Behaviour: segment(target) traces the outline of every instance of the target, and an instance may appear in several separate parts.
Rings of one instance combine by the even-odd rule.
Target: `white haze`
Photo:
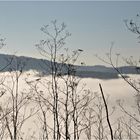
[[[105,95],[106,96],[110,95],[109,96],[108,102],[109,106],[109,111],[111,111],[114,106],[116,107],[117,111],[120,111],[120,109],[118,109],[118,106],[116,102],[118,100],[124,100],[125,106],[129,109],[131,110],[133,108],[130,108],[134,105],[135,97],[136,93],[134,89],[125,82],[122,78],[109,80],[105,80],[89,78],[82,78],[80,82],[80,86],[83,86],[81,85],[86,84],[85,89],[90,89],[94,94],[94,92],[98,92],[100,95],[99,83],[101,84]],[[37,73],[32,71],[28,71],[27,73],[23,73],[22,77],[21,78],[19,83],[20,89],[22,92],[25,88],[28,92],[29,88],[30,87],[26,84],[25,79],[29,76],[28,80],[31,81],[32,81],[38,78],[38,77]],[[30,119],[25,123],[24,128],[25,132],[32,133],[29,131],[34,131],[31,129],[37,127],[33,120],[34,119],[36,119],[33,117],[34,118]],[[130,75],[131,77],[136,78],[140,78],[140,76],[138,75]],[[1,75],[0,76],[3,77],[3,75],[7,76],[7,73],[1,73]],[[119,117],[118,114],[119,114],[118,112],[113,114],[118,115],[114,117],[116,118]],[[48,76],[44,77],[43,76],[43,80],[45,78],[51,78]],[[115,122],[115,120],[113,119],[110,121]]]

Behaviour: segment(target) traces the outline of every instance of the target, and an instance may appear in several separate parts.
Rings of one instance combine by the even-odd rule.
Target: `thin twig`
[[[113,132],[109,119],[108,109],[106,101],[104,95],[101,84],[99,84],[100,89],[102,96],[102,98],[104,102],[106,113],[107,117],[106,115],[108,125],[110,130],[111,138],[111,140],[113,140]]]

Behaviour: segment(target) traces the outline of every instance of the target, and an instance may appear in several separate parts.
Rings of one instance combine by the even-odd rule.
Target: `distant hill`
[[[31,70],[42,71],[44,69],[46,72],[47,71],[47,67],[45,66],[44,65],[44,60],[46,64],[50,65],[50,62],[47,60],[32,58],[33,57],[18,56],[12,55],[0,54],[0,70],[4,68],[3,67],[7,66],[3,71],[15,70],[13,69],[15,68],[17,63],[21,64],[20,65],[19,67],[23,67],[23,71],[27,71]],[[11,60],[11,64],[8,66],[6,65],[10,63]],[[46,67],[46,70],[45,69]]]
[[[49,74],[49,69],[50,61],[42,59],[32,58],[33,57],[16,56],[4,54],[0,54],[0,70],[3,71],[7,71],[14,70],[16,66],[16,63],[20,64],[19,67],[20,70],[20,67],[23,67],[23,71],[26,71],[33,70],[37,71],[46,75]],[[77,68],[77,76],[82,77],[87,77],[103,79],[112,79],[117,78],[119,77],[117,72],[111,67],[107,67],[102,65],[97,65],[93,66],[76,66]],[[140,74],[140,70],[139,69],[139,73],[138,72],[134,66],[122,66],[124,67],[119,67],[119,70],[124,74],[136,74]],[[11,64],[7,66],[8,65],[11,61]],[[5,67],[6,66],[8,67]]]
[[[81,75],[81,77],[90,77],[102,79],[110,79],[119,78],[118,74],[112,67],[108,67],[101,65],[97,65],[93,66],[79,66],[78,71],[78,75]],[[135,66],[121,66],[123,67],[118,67],[118,69],[121,73],[125,75],[126,74],[140,74],[140,68],[138,68],[137,70]]]

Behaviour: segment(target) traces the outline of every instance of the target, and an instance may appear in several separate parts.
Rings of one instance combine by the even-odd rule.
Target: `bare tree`
[[[88,133],[92,133],[90,128],[91,128],[95,120],[87,120],[87,118],[83,116],[88,114],[94,100],[95,96],[91,91],[83,89],[86,87],[83,84],[81,88],[79,87],[81,79],[76,76],[77,70],[79,67],[76,63],[80,55],[83,51],[82,49],[78,49],[74,51],[70,52],[68,48],[64,48],[65,40],[71,35],[65,30],[66,26],[63,22],[59,27],[55,19],[52,23],[52,29],[49,29],[50,25],[47,25],[41,28],[41,31],[47,35],[47,39],[41,40],[39,44],[36,45],[41,55],[50,60],[50,63],[46,63],[44,62],[42,67],[49,71],[50,77],[44,78],[46,77],[41,77],[33,82],[28,81],[29,85],[35,92],[37,96],[35,99],[41,111],[40,112],[39,118],[42,125],[43,131],[42,138],[50,139],[48,138],[57,139],[67,139],[67,140],[71,139],[78,140],[83,135],[85,131]],[[91,126],[86,126],[88,122]],[[43,90],[37,87],[42,87]],[[52,121],[53,123],[53,128],[52,125]],[[92,116],[92,114],[89,115]],[[53,121],[52,119],[53,116]]]
[[[139,124],[140,104],[139,95],[140,97],[140,85],[139,83],[140,79],[137,77],[134,78],[134,77],[127,76],[127,75],[123,73],[122,69],[119,67],[118,66],[120,54],[118,52],[116,55],[116,59],[114,63],[112,52],[113,44],[112,42],[112,44],[109,53],[107,53],[107,57],[108,59],[106,60],[96,55],[99,59],[109,65],[114,68],[114,69],[127,84],[134,89],[135,93],[134,95],[135,97],[135,106],[133,107],[133,111],[129,111],[119,100],[118,104],[121,110],[128,119],[128,121],[125,120],[125,121],[121,119],[122,120],[118,122],[118,127],[115,131],[114,137],[116,137],[116,130],[119,134],[118,138],[121,139],[127,138],[129,139],[133,139],[136,137],[137,140],[139,137]],[[124,21],[126,26],[128,30],[137,35],[139,40],[140,36],[139,26],[140,27],[138,20],[130,19],[131,20],[126,20]],[[140,61],[138,60],[137,60],[132,56],[128,57],[130,58],[123,58],[124,62],[129,66],[133,67],[135,71],[135,73],[140,74],[140,65],[139,67]],[[139,15],[137,14],[136,18],[139,19]]]
[[[19,89],[20,79],[22,75],[23,71],[22,71],[25,64],[21,62],[20,63],[16,57],[13,60],[15,63],[16,64],[11,66],[11,71],[9,72],[7,72],[5,81],[1,84],[1,85],[5,91],[5,93],[6,95],[2,97],[3,102],[1,108],[1,114],[2,114],[0,119],[3,123],[4,121],[4,131],[6,128],[3,138],[5,138],[13,140],[23,139],[22,128],[26,120],[33,116],[36,112],[33,107],[29,110],[28,107],[30,103],[32,96],[32,94],[31,93],[26,91],[22,91]]]

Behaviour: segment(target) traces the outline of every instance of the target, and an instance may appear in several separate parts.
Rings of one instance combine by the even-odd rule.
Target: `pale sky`
[[[131,1],[127,2],[118,1],[116,2],[96,1],[92,1],[88,2],[84,1],[80,2],[80,1],[75,2],[75,1],[68,2],[64,1],[49,2],[45,1],[44,2],[37,1],[9,2],[0,2],[0,34],[4,37],[6,37],[6,47],[1,50],[1,53],[5,53],[12,54],[17,51],[17,55],[21,55],[41,58],[34,45],[40,41],[38,40],[44,39],[44,34],[40,30],[41,27],[50,23],[52,20],[57,19],[58,23],[65,22],[67,29],[72,35],[67,41],[65,47],[67,47],[71,50],[74,50],[80,48],[84,50],[84,52],[80,60],[83,61],[88,65],[101,64],[94,56],[94,54],[105,55],[109,50],[111,45],[111,41],[115,43],[114,48],[114,53],[121,53],[125,58],[132,55],[138,58],[140,53],[140,43],[138,43],[137,35],[134,34],[128,31],[124,23],[124,20],[127,19],[135,18],[137,14],[140,14],[140,1],[135,2]]]

